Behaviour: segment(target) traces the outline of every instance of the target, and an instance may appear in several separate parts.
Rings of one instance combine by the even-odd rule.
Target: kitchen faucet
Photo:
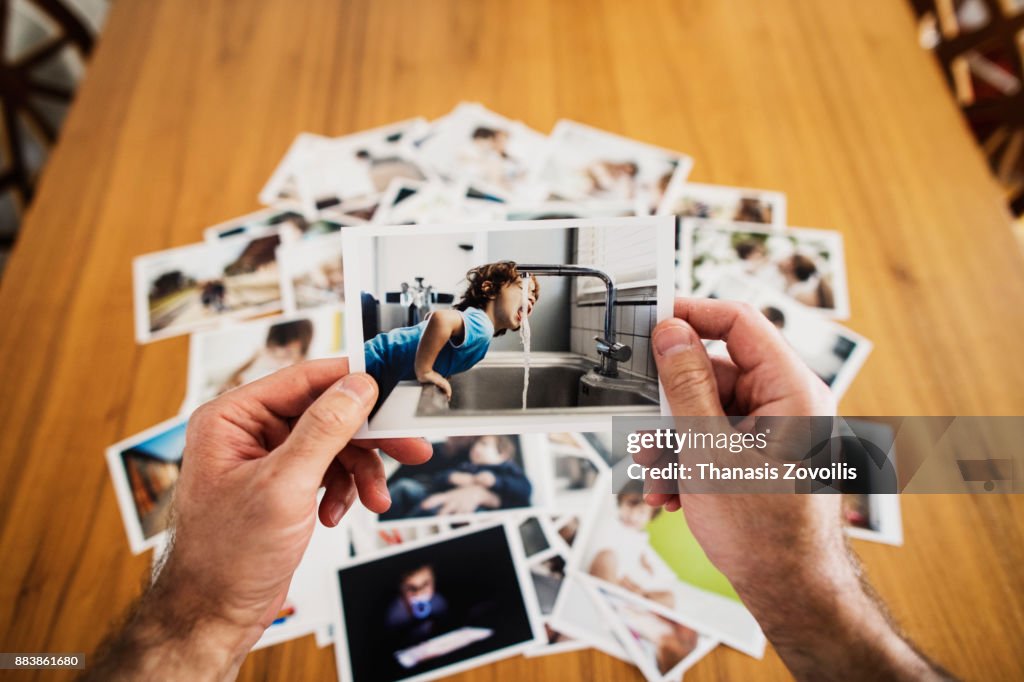
[[[596,372],[607,377],[614,377],[618,376],[617,363],[628,361],[631,356],[631,348],[627,345],[615,342],[615,306],[616,292],[614,280],[608,273],[595,268],[576,265],[548,264],[517,264],[517,269],[522,277],[532,276],[595,277],[602,280],[606,288],[606,300],[603,338],[595,335],[597,351],[601,358],[601,363]]]
[[[454,300],[454,294],[435,292],[432,285],[424,285],[424,277],[414,277],[415,285],[411,285],[406,282],[402,282],[400,292],[385,292],[385,302],[400,304],[406,311],[406,324],[411,327],[422,321],[431,311],[433,304],[451,304]]]

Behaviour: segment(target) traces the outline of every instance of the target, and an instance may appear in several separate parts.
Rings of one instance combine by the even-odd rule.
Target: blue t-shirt
[[[398,328],[379,334],[364,344],[366,371],[374,377],[379,387],[379,406],[400,381],[416,379],[415,358],[420,340],[428,323],[428,319],[414,326]],[[456,345],[451,339],[443,346],[434,363],[433,369],[445,377],[468,370],[480,361],[487,353],[495,328],[486,313],[476,307],[461,311],[464,323],[464,330],[462,342]]]

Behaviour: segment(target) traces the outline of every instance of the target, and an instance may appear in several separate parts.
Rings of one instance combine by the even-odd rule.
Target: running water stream
[[[522,395],[522,409],[526,410],[530,373],[530,353],[531,333],[528,314],[529,308],[529,299],[531,284],[531,277],[522,277],[521,313],[522,318],[520,326],[520,335],[524,350],[524,385]]]

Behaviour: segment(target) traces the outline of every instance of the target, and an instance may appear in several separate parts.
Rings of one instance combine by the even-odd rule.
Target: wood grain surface
[[[187,341],[184,337],[138,347],[133,339],[130,261],[138,254],[199,241],[203,227],[255,209],[258,190],[298,131],[339,135],[417,115],[437,118],[461,100],[475,100],[545,132],[562,116],[691,154],[696,159],[693,180],[782,190],[788,194],[791,225],[838,229],[845,235],[853,315],[848,326],[874,340],[876,349],[842,403],[845,415],[1024,415],[1024,260],[1008,229],[1009,217],[931,57],[917,46],[911,12],[899,0],[815,0],[559,1],[117,0],[0,287],[0,649],[7,651],[89,651],[141,589],[150,556],[131,557],[103,457],[104,446],[175,415],[185,389]],[[903,499],[906,545],[901,548],[855,543],[872,580],[905,629],[925,651],[960,676],[987,680],[1024,678],[1024,499],[1018,496],[908,496]],[[640,679],[633,669],[602,654],[586,652],[539,659],[517,658],[461,675],[459,679]],[[241,679],[334,679],[333,655],[307,638],[249,656]],[[788,678],[788,673],[771,650],[761,662],[721,647],[687,674],[687,680]]]

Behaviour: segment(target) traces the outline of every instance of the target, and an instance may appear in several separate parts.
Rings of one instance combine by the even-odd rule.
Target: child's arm
[[[475,478],[478,483],[490,489],[501,497],[505,507],[528,506],[532,490],[532,484],[523,472],[518,467],[504,466],[498,474],[491,471],[484,471],[476,474]]]
[[[418,346],[415,358],[415,371],[417,380],[423,383],[430,383],[438,386],[450,400],[452,393],[450,384],[446,379],[433,369],[434,363],[446,343],[453,338],[461,339],[464,334],[465,325],[461,314],[454,310],[441,310],[432,312]]]

